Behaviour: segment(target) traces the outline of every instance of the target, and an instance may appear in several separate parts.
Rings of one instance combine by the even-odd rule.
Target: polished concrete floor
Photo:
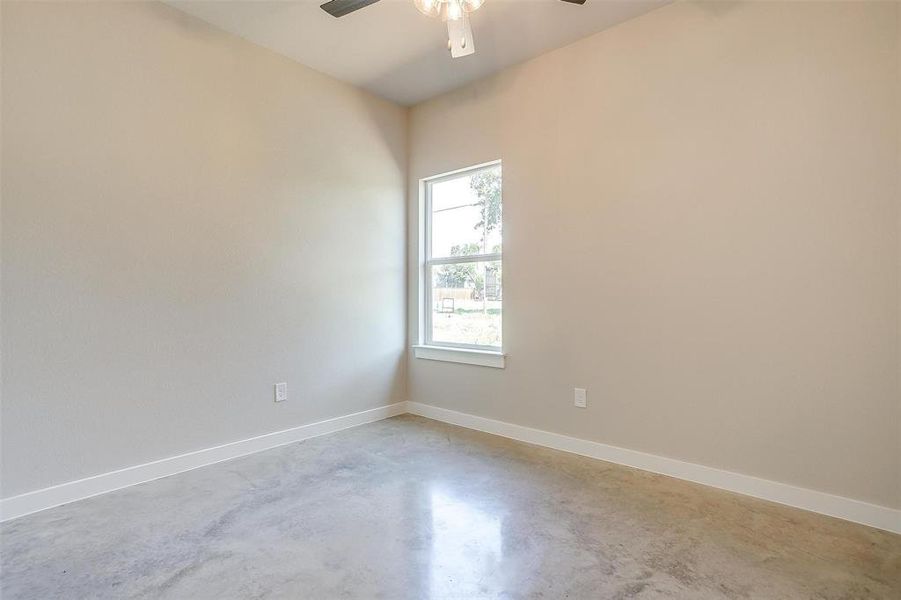
[[[433,599],[507,598],[586,599],[657,598],[729,598],[832,599],[901,598],[901,536],[611,464],[544,449],[411,416],[402,416],[137,486],[15,520],[2,526],[2,599],[150,598]]]

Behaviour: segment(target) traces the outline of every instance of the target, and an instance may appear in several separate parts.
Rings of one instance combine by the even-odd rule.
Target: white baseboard
[[[46,488],[0,500],[0,521],[6,521],[67,503],[101,494],[261,451],[406,413],[406,401],[393,404],[255,437],[134,466]]]
[[[10,520],[53,507],[231,459],[409,412],[413,414],[525,442],[636,468],[831,516],[901,534],[901,511],[856,500],[709,467],[481,417],[414,402],[399,402],[394,404],[263,435],[78,480],[0,500],[0,521]]]
[[[414,402],[407,402],[407,411],[413,414],[513,439],[669,476],[806,510],[901,534],[901,511],[835,495],[659,456],[508,423]]]

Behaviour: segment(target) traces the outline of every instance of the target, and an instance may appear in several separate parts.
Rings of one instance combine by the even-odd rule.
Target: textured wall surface
[[[416,182],[421,178],[494,159],[504,160],[505,371],[410,358],[409,396],[411,400],[770,479],[893,507],[901,506],[899,355],[898,5],[894,3],[749,3],[673,4],[416,107],[411,112],[410,220],[417,220]],[[573,408],[573,386],[588,387],[589,409]],[[410,341],[417,340],[415,287],[410,296]],[[418,239],[412,231],[410,272],[417,273]]]
[[[3,3],[2,43],[2,440],[4,497],[66,481],[403,400],[406,111],[209,26],[168,6],[152,3]],[[288,382],[290,401],[274,404],[272,383]]]

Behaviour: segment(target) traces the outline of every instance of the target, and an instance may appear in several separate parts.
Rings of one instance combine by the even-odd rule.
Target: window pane
[[[437,258],[453,256],[493,253],[501,251],[501,166],[495,166],[455,178],[431,184],[432,225],[431,256]]]
[[[431,341],[436,342],[502,347],[502,266],[500,261],[437,265],[431,266],[432,330]]]

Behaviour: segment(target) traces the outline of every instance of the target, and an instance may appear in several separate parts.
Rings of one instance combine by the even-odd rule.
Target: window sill
[[[505,355],[500,352],[438,346],[414,345],[413,349],[415,358],[449,362],[504,369],[505,365]]]

